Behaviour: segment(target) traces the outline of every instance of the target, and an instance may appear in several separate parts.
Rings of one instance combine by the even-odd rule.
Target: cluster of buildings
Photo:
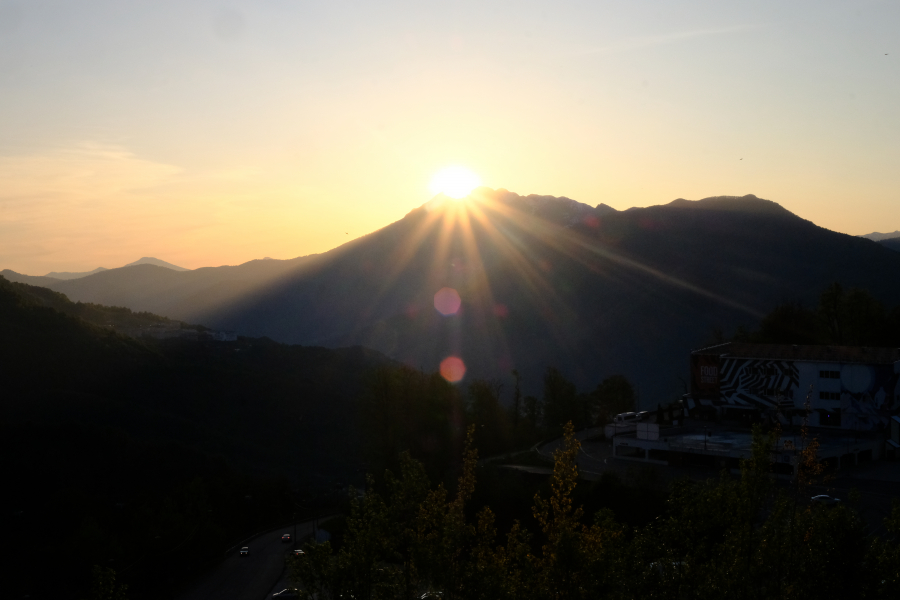
[[[615,455],[621,458],[674,465],[699,464],[723,468],[737,468],[740,459],[749,456],[752,438],[748,425],[752,423],[779,424],[783,432],[779,446],[775,451],[776,471],[789,476],[796,472],[800,451],[806,442],[799,433],[803,425],[819,442],[818,457],[836,469],[884,457],[900,457],[900,348],[880,348],[737,343],[731,342],[693,351],[690,356],[691,378],[690,390],[682,399],[681,419],[675,419],[669,428],[658,422],[617,429],[613,441]]]

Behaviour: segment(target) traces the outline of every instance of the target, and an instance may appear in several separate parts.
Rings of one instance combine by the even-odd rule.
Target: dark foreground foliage
[[[566,446],[557,452],[549,492],[533,497],[534,532],[517,522],[503,532],[498,531],[494,511],[486,506],[473,513],[470,505],[475,487],[477,453],[472,446],[474,429],[470,430],[456,492],[450,495],[443,485],[431,488],[423,466],[404,452],[400,457],[398,475],[388,471],[384,493],[370,490],[353,502],[339,550],[328,543],[307,545],[305,556],[291,560],[292,576],[304,598],[411,599],[433,591],[445,599],[594,599],[598,598],[739,599],[894,598],[900,579],[900,504],[895,503],[892,517],[886,523],[889,539],[869,538],[853,507],[840,506],[828,508],[800,501],[815,471],[814,443],[810,444],[805,468],[793,489],[776,486],[770,473],[770,453],[777,435],[755,431],[752,457],[742,464],[740,478],[723,477],[703,483],[683,482],[672,488],[665,514],[645,526],[631,527],[618,522],[607,509],[587,514],[573,500],[577,476],[575,460],[580,446],[569,423],[565,430]]]
[[[61,589],[74,596],[89,596],[93,566],[115,570],[119,583],[128,585],[130,598],[168,597],[183,580],[222,557],[223,551],[254,532],[291,521],[294,513],[312,509],[321,489],[333,489],[335,481],[345,481],[356,474],[358,447],[350,414],[363,386],[364,373],[388,359],[361,348],[337,350],[282,345],[263,339],[243,339],[232,343],[134,338],[121,335],[105,325],[112,320],[126,328],[159,321],[160,317],[113,308],[71,303],[62,294],[0,279],[0,471],[4,493],[0,494],[0,562],[3,566],[2,597],[57,597]]]

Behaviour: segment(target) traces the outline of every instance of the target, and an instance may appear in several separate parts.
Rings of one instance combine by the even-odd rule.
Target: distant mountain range
[[[99,267],[91,271],[83,272],[50,272],[43,277],[64,280],[76,279],[90,275],[103,271],[109,270],[103,267]]]
[[[867,234],[859,236],[865,238],[870,239],[874,241],[879,241],[889,239],[893,239],[900,238],[900,230],[889,233],[884,233],[874,232]]]
[[[451,353],[462,357],[469,369],[467,377],[489,377],[508,383],[511,368],[519,369],[528,392],[538,394],[545,367],[555,365],[586,391],[610,373],[623,373],[637,385],[643,408],[652,408],[683,391],[689,351],[709,341],[714,327],[732,331],[738,324],[755,325],[759,317],[787,298],[814,305],[822,289],[832,281],[869,289],[876,297],[893,302],[900,294],[900,254],[871,241],[826,230],[800,218],[775,203],[752,196],[673,201],[666,205],[617,211],[605,205],[594,207],[569,199],[481,188],[461,203],[438,196],[394,224],[323,254],[288,260],[260,260],[233,267],[202,268],[182,273],[148,264],[105,271],[75,280],[33,282],[6,270],[7,279],[43,284],[75,300],[120,306],[284,342],[335,347],[359,344],[430,371]],[[460,311],[445,318],[433,308],[433,295],[444,286],[456,289],[463,300]]]
[[[64,280],[70,280],[85,277],[100,272],[109,270],[103,267],[99,267],[91,271],[83,272],[51,272],[42,277]],[[144,257],[124,266],[127,267],[145,264],[150,264],[178,271],[185,271],[190,270],[152,257]]]
[[[303,263],[305,258],[288,260],[260,259],[237,266],[209,267],[192,270],[176,270],[149,263],[104,270],[85,277],[71,280],[62,280],[45,277],[23,275],[10,270],[0,271],[0,275],[11,281],[49,288],[64,293],[72,300],[115,306],[122,306],[163,315],[177,314],[206,315],[222,304],[231,302],[259,289],[285,272]]]

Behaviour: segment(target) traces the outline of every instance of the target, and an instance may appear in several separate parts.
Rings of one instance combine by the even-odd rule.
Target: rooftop
[[[692,354],[718,356],[728,358],[739,358],[769,360],[781,360],[875,364],[892,364],[900,361],[900,348],[884,348],[849,346],[792,345],[782,344],[759,344],[730,342],[692,351]]]

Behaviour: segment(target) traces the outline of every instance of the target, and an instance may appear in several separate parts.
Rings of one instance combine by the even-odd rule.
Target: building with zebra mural
[[[862,431],[880,431],[886,429],[892,417],[900,414],[900,348],[877,348],[736,343],[725,343],[691,352],[691,389],[685,400],[690,413],[715,412],[720,415],[734,416],[757,414],[786,423],[798,423],[808,416],[810,426]]]

